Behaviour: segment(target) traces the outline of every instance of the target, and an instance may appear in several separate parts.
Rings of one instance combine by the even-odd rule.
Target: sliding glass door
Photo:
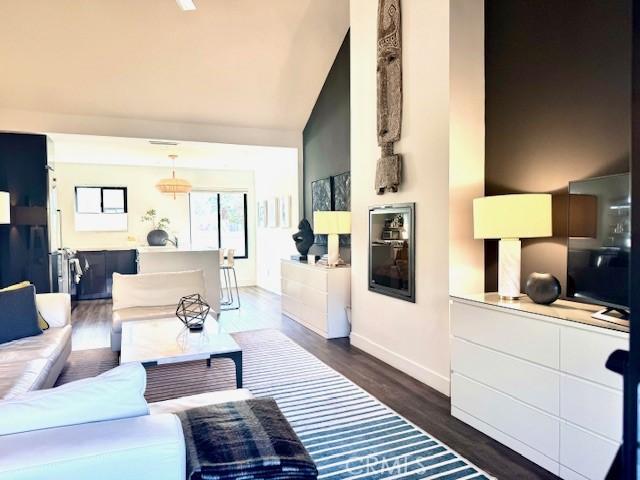
[[[214,249],[235,249],[235,258],[247,258],[248,246],[247,217],[247,192],[230,192],[192,191],[190,195],[190,224],[191,244],[193,248]]]

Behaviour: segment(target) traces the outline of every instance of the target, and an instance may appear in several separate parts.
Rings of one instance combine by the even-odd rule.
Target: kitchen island
[[[158,247],[138,247],[138,273],[147,273],[170,272],[193,270],[202,270],[205,278],[206,301],[216,313],[220,313],[220,269],[219,250],[196,249],[192,248]]]

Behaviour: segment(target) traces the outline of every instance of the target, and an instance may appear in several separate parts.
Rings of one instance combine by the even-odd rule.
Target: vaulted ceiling
[[[269,128],[299,129],[303,127],[349,26],[349,0],[194,0],[198,10],[184,13],[172,0],[27,0],[0,2],[0,107],[45,112]]]

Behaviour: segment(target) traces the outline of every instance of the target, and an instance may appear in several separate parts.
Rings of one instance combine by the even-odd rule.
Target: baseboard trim
[[[407,374],[444,394],[450,397],[450,381],[449,377],[444,376],[382,346],[359,334],[352,332],[350,336],[352,345],[374,356]]]

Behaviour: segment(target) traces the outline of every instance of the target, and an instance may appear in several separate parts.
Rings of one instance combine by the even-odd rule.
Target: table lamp
[[[550,237],[552,233],[552,199],[550,194],[511,194],[478,198],[473,200],[474,235],[475,239],[499,239],[499,256],[498,293],[502,299],[516,299],[520,297],[521,245],[520,238],[529,238]]]
[[[0,192],[0,224],[10,224],[10,196],[9,192]]]
[[[351,229],[351,212],[343,211],[316,211],[314,214],[314,234],[328,234],[328,259],[327,263],[330,267],[340,264],[339,245],[339,234],[349,234]]]

